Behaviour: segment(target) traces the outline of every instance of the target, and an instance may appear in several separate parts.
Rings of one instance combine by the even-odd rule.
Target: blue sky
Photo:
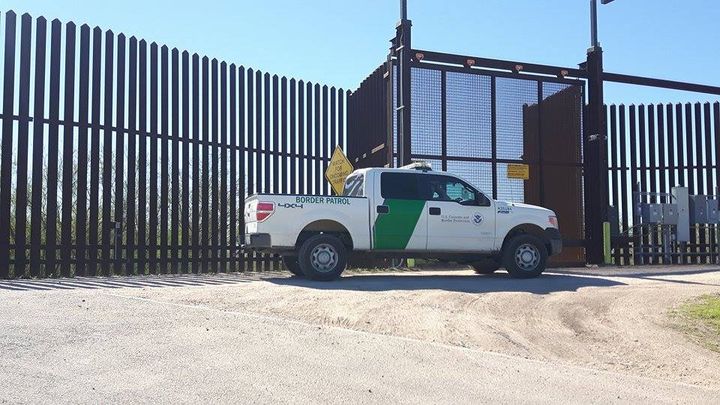
[[[222,1],[218,0],[190,1],[4,0],[1,8],[98,26],[175,47],[271,72],[352,89],[385,58],[399,12],[398,0],[333,1],[329,0]],[[583,62],[589,42],[589,0],[409,0],[409,16],[413,23],[413,46],[417,48],[486,57],[568,66]],[[717,24],[720,19],[720,0],[617,0],[610,5],[600,6],[600,40],[605,51],[605,65],[607,71],[695,82],[720,86],[720,31]],[[718,100],[717,96],[672,92],[622,85],[606,85],[606,101],[632,103]]]

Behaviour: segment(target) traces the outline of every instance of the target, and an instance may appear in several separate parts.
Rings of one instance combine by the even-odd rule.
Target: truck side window
[[[456,178],[448,176],[428,175],[421,183],[427,183],[427,190],[428,200],[435,201],[453,201],[465,206],[490,206],[489,200],[481,193],[476,191],[475,189],[464,182]]]
[[[418,175],[413,173],[386,172],[381,174],[381,194],[383,198],[413,200],[420,200],[424,199],[420,194],[418,187]]]
[[[364,175],[359,173],[358,174],[352,175],[347,178],[345,182],[343,192],[343,196],[358,197],[364,196]]]

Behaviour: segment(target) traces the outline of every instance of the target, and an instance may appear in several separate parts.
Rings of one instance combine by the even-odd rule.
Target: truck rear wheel
[[[298,257],[300,268],[306,277],[313,280],[327,281],[337,279],[345,269],[347,262],[347,254],[346,249],[342,242],[337,237],[327,234],[320,234],[311,237],[304,242],[300,248]]]
[[[503,252],[503,264],[509,274],[513,278],[531,278],[539,276],[545,269],[548,254],[544,243],[538,238],[532,235],[523,234],[513,238],[507,243]]]
[[[287,269],[289,271],[293,274],[297,276],[304,277],[304,274],[300,268],[297,256],[282,256],[282,261],[284,265]]]

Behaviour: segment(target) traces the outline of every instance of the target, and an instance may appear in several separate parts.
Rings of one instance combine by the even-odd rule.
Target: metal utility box
[[[689,197],[689,215],[691,224],[704,224],[708,223],[708,203],[707,196],[701,195],[694,195]]]
[[[717,199],[709,199],[707,202],[707,209],[708,223],[715,224],[720,223],[720,219],[719,204]]]
[[[677,204],[662,204],[663,214],[663,224],[670,225],[677,225],[679,217],[678,208]]]
[[[673,202],[678,205],[678,222],[675,229],[676,233],[676,242],[688,242],[690,239],[690,227],[688,201],[688,191],[687,187],[674,187],[670,190],[673,197]]]
[[[663,211],[662,204],[650,203],[641,203],[641,213],[642,223],[647,224],[662,224]]]
[[[614,237],[619,235],[619,220],[620,222],[618,208],[614,206],[608,206],[608,221],[610,224],[610,234]]]

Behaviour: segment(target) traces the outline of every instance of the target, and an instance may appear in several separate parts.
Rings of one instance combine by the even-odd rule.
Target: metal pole
[[[590,0],[591,22],[591,42],[590,47],[598,47],[597,30],[597,0]]]
[[[587,244],[586,249],[586,259],[589,264],[603,264],[603,224],[608,218],[608,174],[606,124],[604,109],[603,82],[603,64],[602,49],[597,39],[597,0],[591,0],[591,39],[592,45],[587,51],[587,57],[585,67],[587,71],[588,98],[584,148],[586,189],[585,190],[585,215]],[[589,186],[587,179],[593,179],[592,186]]]
[[[397,143],[398,147],[398,162],[399,166],[411,164],[411,144],[410,131],[411,127],[410,120],[411,103],[410,74],[410,65],[412,58],[411,35],[411,21],[407,19],[407,0],[401,0],[401,19],[398,23],[396,29],[395,50],[398,66],[398,103],[397,112],[398,129],[397,133],[398,139]]]

